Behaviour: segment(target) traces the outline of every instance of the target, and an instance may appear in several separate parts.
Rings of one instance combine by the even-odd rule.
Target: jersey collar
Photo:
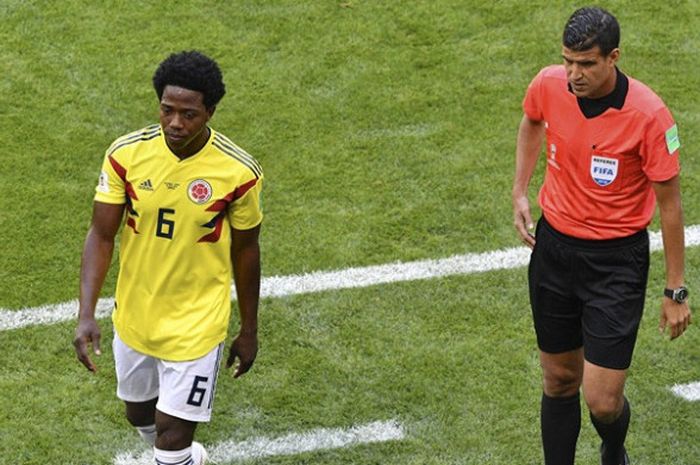
[[[614,108],[620,111],[624,105],[628,91],[629,85],[628,79],[616,66],[616,82],[614,90],[609,94],[603,97],[595,99],[577,97],[577,102],[580,110],[587,119],[593,118],[602,114],[609,108]],[[573,92],[569,84],[569,92]]]

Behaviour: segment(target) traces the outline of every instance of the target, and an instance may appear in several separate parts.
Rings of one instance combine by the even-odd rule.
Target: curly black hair
[[[563,33],[563,45],[572,50],[577,51],[586,51],[598,45],[603,55],[606,56],[613,50],[619,47],[620,37],[620,28],[617,20],[610,12],[598,7],[584,7],[575,11],[568,20]]]
[[[197,51],[184,51],[172,54],[159,65],[153,76],[153,83],[157,96],[161,99],[165,86],[172,85],[203,93],[203,102],[206,108],[210,109],[216,106],[226,92],[222,77],[221,71],[216,61]]]

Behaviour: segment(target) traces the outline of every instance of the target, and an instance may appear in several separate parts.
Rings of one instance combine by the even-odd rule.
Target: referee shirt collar
[[[629,84],[628,78],[616,67],[616,82],[614,90],[609,94],[603,97],[595,99],[577,97],[577,101],[579,108],[585,117],[589,119],[600,115],[610,108],[621,110],[624,105],[626,97],[628,92]],[[573,93],[570,84],[568,86],[569,92]]]

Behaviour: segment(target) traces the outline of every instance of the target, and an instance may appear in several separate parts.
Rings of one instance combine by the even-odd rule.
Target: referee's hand
[[[532,220],[529,203],[527,196],[522,195],[520,196],[514,196],[513,200],[514,220],[514,226],[521,239],[528,247],[533,248],[535,244],[534,228],[534,224]]]
[[[659,331],[663,334],[668,326],[669,330],[671,341],[682,335],[691,323],[691,313],[687,302],[680,304],[669,298],[663,296],[662,301],[661,315],[659,325]]]

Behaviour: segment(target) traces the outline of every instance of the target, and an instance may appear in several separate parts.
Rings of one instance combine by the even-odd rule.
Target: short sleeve
[[[642,169],[650,180],[656,182],[662,182],[671,179],[680,172],[679,154],[680,142],[677,126],[665,105],[655,113],[646,128],[642,153]]]
[[[528,87],[522,104],[525,115],[529,118],[536,121],[540,121],[544,119],[544,114],[543,114],[541,97],[542,85],[544,70],[541,70],[530,83]]]
[[[261,223],[263,218],[262,207],[262,198],[261,200],[263,179],[261,176],[250,180],[244,183],[237,188],[234,194],[234,199],[228,209],[228,218],[233,228],[240,230],[246,230],[254,228]]]
[[[126,170],[112,155],[106,154],[104,158],[101,170],[95,192],[94,200],[105,203],[114,204],[123,204],[126,202],[125,189],[125,178]]]

